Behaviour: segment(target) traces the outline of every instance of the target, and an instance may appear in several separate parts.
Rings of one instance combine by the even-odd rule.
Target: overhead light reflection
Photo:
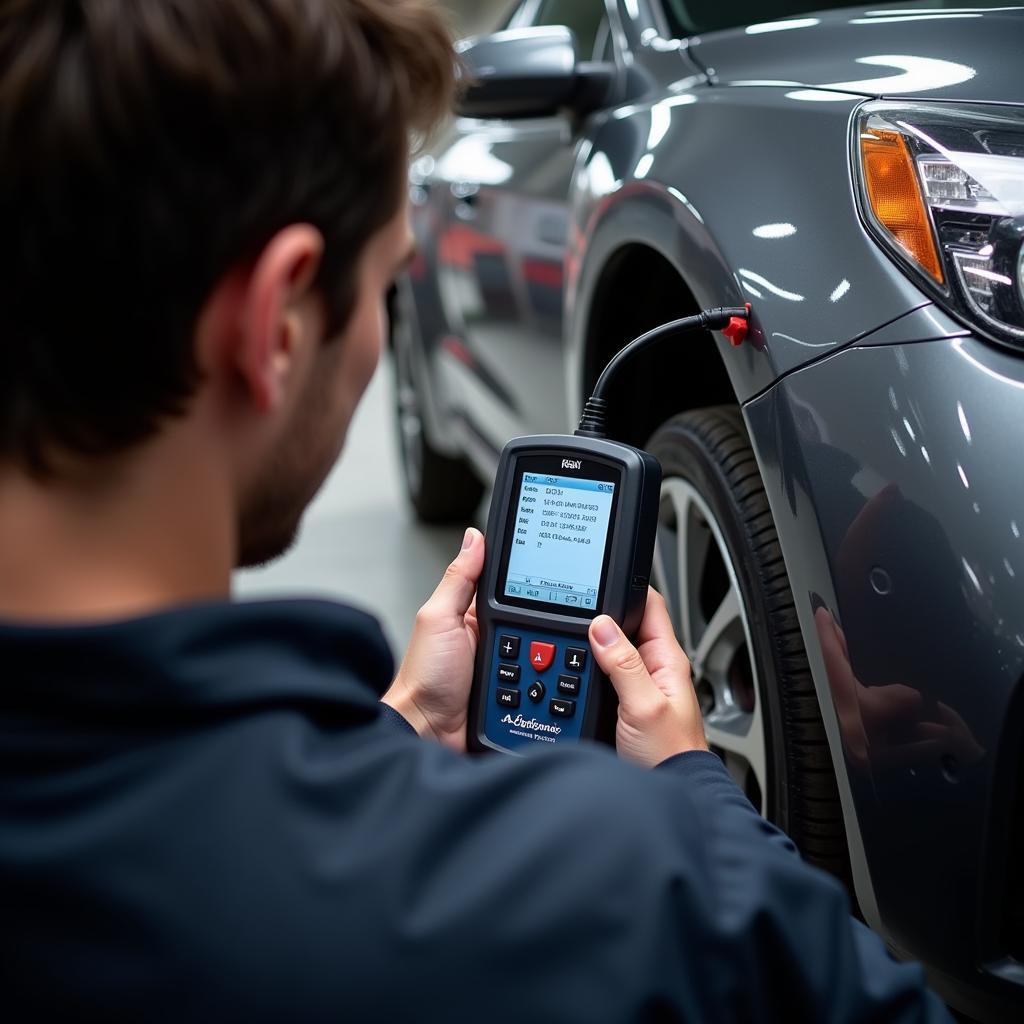
[[[841,82],[824,83],[816,89],[802,89],[786,93],[787,98],[814,102],[831,101],[848,98],[842,95],[846,92],[877,94],[886,93],[907,93],[945,88],[965,82],[975,77],[977,73],[976,69],[956,62],[935,58],[907,55],[874,55],[856,58],[857,63],[873,66],[897,69],[898,74],[873,78]]]
[[[820,23],[820,18],[801,18],[754,24],[746,27],[745,33],[753,35],[811,27]]]
[[[606,154],[598,150],[586,166],[586,177],[593,194],[597,196],[610,194],[620,187],[621,181],[617,179]]]
[[[850,19],[849,24],[858,25],[869,25],[886,24],[902,22],[912,22],[930,20],[938,20],[976,18],[982,17],[981,13],[952,13],[948,12],[940,13],[930,13],[922,12],[915,15],[908,15],[872,18],[862,18]]]
[[[472,182],[476,184],[491,185],[501,185],[512,176],[513,170],[511,165],[493,155],[490,141],[478,135],[467,135],[452,145],[437,163],[436,170],[439,177],[446,181]]]
[[[816,348],[832,347],[835,343],[830,341],[819,343],[814,343],[806,342],[784,333],[780,332],[772,332],[771,337],[778,337],[783,339],[805,347]],[[743,282],[746,287],[752,290],[750,285]]]
[[[704,220],[697,208],[693,205],[683,193],[673,186],[669,186],[667,189],[668,192],[681,202],[698,221],[703,224]]]
[[[697,96],[691,92],[682,94],[671,96],[652,104],[650,108],[650,125],[647,143],[647,149],[654,149],[663,140],[671,125],[671,108],[690,105],[697,102]]]
[[[966,417],[966,414],[962,403],[958,401],[957,406],[958,416],[962,431],[969,445],[972,439],[970,427]]]
[[[743,278],[753,282],[773,294],[781,298],[791,301],[804,301],[804,296],[784,289],[774,284],[762,276],[752,271],[739,267],[738,272]]]
[[[620,120],[630,117],[642,110],[641,105],[633,103],[621,106],[612,111],[611,116],[613,119]]]
[[[983,589],[978,577],[970,565],[964,557],[961,561],[964,569],[976,590],[979,594],[983,593]]]
[[[800,85],[802,83],[792,80],[762,79],[736,79],[727,84],[732,87],[792,87]]]
[[[1024,390],[1024,382],[1016,380],[999,373],[981,362],[965,349],[963,345],[963,339],[957,338],[952,343],[952,349],[977,369],[1001,383],[1008,385],[1015,388]]]
[[[667,133],[671,124],[671,111],[661,103],[655,103],[650,109],[650,124],[647,142],[647,149],[652,150],[660,143]]]
[[[1012,284],[1011,278],[979,267],[975,267],[963,264],[962,269],[964,273],[970,274],[1008,286]]]
[[[849,281],[844,278],[837,286],[830,295],[830,302],[835,303],[850,291],[851,286]]]
[[[920,12],[920,8],[913,9],[880,9],[865,11],[865,17],[875,17],[884,18],[896,15],[912,15]],[[990,12],[999,11],[1022,10],[1021,6],[1004,6],[1002,7],[987,7],[982,9]],[[978,10],[978,7],[950,7],[943,10],[955,12],[969,12]]]
[[[797,232],[797,228],[793,224],[786,222],[780,222],[761,225],[753,229],[752,234],[756,237],[763,239],[778,239],[788,237],[793,235]]]
[[[649,152],[642,155],[637,162],[634,172],[634,178],[641,179],[645,177],[650,170],[654,161],[654,154]]]
[[[957,468],[959,475],[965,489],[969,489],[969,483],[962,465],[958,463]]]

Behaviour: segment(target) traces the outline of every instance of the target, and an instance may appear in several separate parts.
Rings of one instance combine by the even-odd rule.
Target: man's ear
[[[226,275],[210,295],[200,319],[199,358],[204,369],[212,363],[229,368],[241,381],[249,398],[260,412],[270,411],[282,403],[297,361],[305,346],[321,344],[319,325],[310,319],[313,308],[310,301],[323,255],[324,241],[320,232],[310,225],[300,224],[284,227],[269,241],[252,264]]]

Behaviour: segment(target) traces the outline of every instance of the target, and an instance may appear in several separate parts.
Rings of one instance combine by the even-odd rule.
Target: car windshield
[[[851,4],[829,3],[817,0],[802,3],[797,0],[737,0],[733,3],[720,0],[662,0],[674,34],[684,37],[706,32],[750,24],[758,24],[829,9],[848,7],[862,7],[864,2]],[[942,2],[931,6],[942,7]]]

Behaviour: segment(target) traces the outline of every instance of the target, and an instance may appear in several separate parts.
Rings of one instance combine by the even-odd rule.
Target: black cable
[[[625,362],[647,345],[670,335],[686,333],[696,330],[720,330],[728,325],[732,318],[748,319],[750,314],[749,307],[717,307],[697,314],[663,324],[638,337],[618,351],[605,367],[598,379],[591,396],[585,404],[575,435],[598,438],[605,438],[605,417],[607,409],[606,393],[614,376]]]

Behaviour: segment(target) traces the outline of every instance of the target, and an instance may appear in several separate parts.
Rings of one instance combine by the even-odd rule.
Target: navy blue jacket
[[[5,1020],[290,1021],[693,1021],[948,1021],[947,1013],[925,987],[920,967],[894,963],[874,934],[850,919],[842,887],[801,862],[787,837],[760,819],[711,753],[686,753],[648,773],[596,747],[536,751],[526,758],[464,758],[417,738],[398,715],[383,713],[377,697],[390,680],[392,664],[379,628],[368,616],[328,602],[199,605],[111,625],[61,628],[0,627],[0,1000]]]

